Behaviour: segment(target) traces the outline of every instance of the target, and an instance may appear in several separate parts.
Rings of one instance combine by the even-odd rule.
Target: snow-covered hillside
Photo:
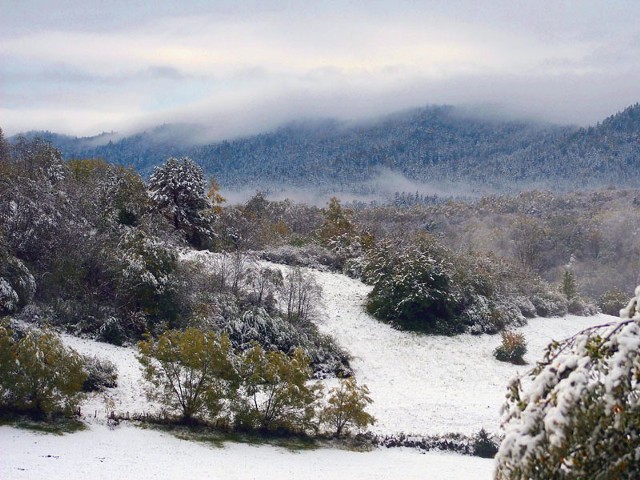
[[[491,353],[501,342],[500,336],[473,336],[468,334],[452,337],[434,336],[398,331],[366,314],[363,305],[370,288],[361,282],[342,275],[313,271],[314,276],[323,288],[325,309],[319,323],[321,330],[334,336],[354,357],[352,364],[359,382],[369,385],[374,402],[370,410],[379,421],[371,430],[381,433],[404,433],[431,434],[453,432],[472,434],[483,428],[496,432],[500,421],[499,409],[503,402],[508,382],[514,376],[528,371],[532,366],[516,366],[496,360]],[[531,363],[541,358],[547,344],[553,339],[563,339],[584,328],[613,320],[610,316],[579,317],[570,315],[563,318],[532,318],[528,325],[520,329],[527,339],[529,352],[524,358]]]
[[[0,428],[0,478],[96,479],[105,478],[169,479],[176,478],[268,479],[273,478],[305,479],[310,478],[385,479],[393,478],[468,479],[487,479],[492,477],[493,464],[491,460],[440,453],[420,454],[416,451],[403,449],[378,449],[365,454],[324,448],[311,451],[291,452],[277,447],[226,444],[223,448],[182,440],[161,432],[137,428],[126,422],[110,427],[106,419],[107,412],[114,409],[119,413],[149,411],[158,407],[146,402],[135,350],[64,336],[65,342],[81,353],[106,358],[117,364],[120,384],[105,395],[94,395],[81,408],[88,430],[62,436],[37,433],[5,426]],[[517,367],[495,361],[491,353],[501,340],[498,336],[433,337],[397,331],[367,315],[362,306],[369,287],[345,276],[325,272],[311,271],[324,291],[324,305],[317,317],[321,330],[334,336],[354,356],[353,365],[359,382],[369,385],[374,402],[370,410],[379,419],[372,431],[387,434],[403,432],[421,434],[453,432],[474,433],[481,428],[496,432],[499,425],[499,410],[508,380],[518,372],[523,373],[528,367]],[[561,339],[585,327],[611,320],[604,316],[584,318],[570,316],[566,318],[534,319],[522,330],[529,344],[527,359],[531,362],[540,357],[547,342],[552,338]]]

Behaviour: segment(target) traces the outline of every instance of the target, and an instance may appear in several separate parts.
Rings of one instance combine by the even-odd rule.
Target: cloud
[[[131,130],[165,122],[204,122],[212,139],[253,133],[299,117],[331,117],[359,119],[425,104],[499,104],[511,112],[558,122],[591,123],[638,100],[640,78],[638,28],[633,13],[640,13],[639,5],[624,2],[603,8],[600,2],[585,0],[571,10],[566,2],[453,2],[327,1],[310,8],[301,2],[180,2],[154,2],[153,8],[116,0],[105,7],[104,2],[59,2],[55,11],[45,2],[26,0],[7,13],[9,28],[0,33],[0,80],[3,129],[12,133],[24,128],[66,129],[66,133],[89,134],[104,130]]]

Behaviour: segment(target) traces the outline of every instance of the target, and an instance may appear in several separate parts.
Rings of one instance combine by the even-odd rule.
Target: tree
[[[183,331],[172,330],[164,333],[155,340],[151,339],[139,343],[140,354],[138,358],[143,367],[144,377],[153,387],[147,391],[149,398],[158,400],[171,410],[180,412],[183,422],[192,423],[198,420],[215,419],[222,410],[222,400],[228,397],[234,375],[231,360],[231,351],[229,339],[225,335],[219,336],[213,332],[205,332],[190,328]]]
[[[338,387],[332,388],[329,392],[328,404],[323,409],[320,417],[322,422],[335,430],[335,436],[339,437],[345,432],[348,427],[352,425],[358,428],[364,428],[375,423],[375,418],[364,410],[372,401],[369,395],[369,391],[366,385],[359,386],[354,376],[346,379],[341,379]]]
[[[304,322],[308,320],[316,302],[320,300],[321,294],[321,290],[313,278],[299,267],[293,267],[284,277],[283,281],[279,286],[281,299],[286,305],[286,318],[291,322]]]
[[[574,273],[569,270],[565,270],[563,275],[562,286],[562,292],[566,297],[570,301],[578,296],[578,291],[577,284]]]
[[[156,167],[149,181],[149,188],[151,199],[155,201],[161,211],[173,222],[175,229],[185,231],[188,241],[198,248],[204,246],[213,234],[211,227],[211,219],[206,215],[206,211],[212,211],[213,204],[207,194],[208,190],[203,170],[189,158],[185,157],[178,159],[171,157],[163,165]],[[214,200],[219,201],[214,189],[212,193]]]
[[[319,384],[309,385],[311,371],[308,359],[301,349],[296,349],[291,357],[280,351],[266,351],[257,344],[242,354],[240,366],[240,373],[244,397],[236,402],[237,421],[242,425],[269,431],[281,429],[289,431],[305,431],[312,427],[312,422],[315,416],[315,404],[319,397],[321,388]]]
[[[329,202],[328,207],[323,212],[324,220],[320,232],[320,237],[324,243],[329,244],[338,241],[341,243],[349,243],[355,235],[355,228],[350,219],[351,211],[342,208],[339,201],[336,197],[332,197]]]
[[[32,413],[38,417],[58,412],[69,414],[74,412],[83,397],[82,388],[87,376],[84,359],[74,351],[65,347],[57,336],[48,331],[30,330],[24,334],[18,335],[5,325],[0,325],[0,389],[0,404],[6,408]]]
[[[496,479],[545,479],[549,478],[584,479],[639,478],[640,418],[640,286],[623,312],[619,321],[585,330],[561,342],[553,342],[548,348],[544,358],[528,375],[525,383],[517,379],[511,384],[503,410],[505,437],[498,452]]]

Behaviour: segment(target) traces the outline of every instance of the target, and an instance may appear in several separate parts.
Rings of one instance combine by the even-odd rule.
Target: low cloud
[[[637,101],[640,96],[639,34],[636,20],[640,5],[628,1],[603,8],[601,2],[585,0],[578,11],[568,12],[556,2],[543,0],[527,6],[499,0],[489,8],[472,1],[430,3],[428,8],[420,2],[358,1],[324,2],[313,8],[288,2],[214,2],[205,6],[200,2],[154,2],[154,8],[135,6],[121,0],[110,1],[108,12],[102,2],[87,1],[70,12],[39,0],[26,0],[7,13],[8,28],[0,32],[0,77],[2,81],[1,126],[8,134],[30,129],[50,129],[83,136],[114,130],[126,134],[162,123],[200,123],[205,129],[199,141],[212,141],[260,132],[294,119],[328,117],[355,121],[425,104],[497,105],[502,112],[560,123],[590,124]],[[107,13],[110,17],[101,24],[98,20]]]

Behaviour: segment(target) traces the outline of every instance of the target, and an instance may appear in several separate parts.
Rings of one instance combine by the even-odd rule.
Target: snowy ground
[[[61,436],[31,432],[10,427],[0,427],[0,479],[111,479],[130,478],[154,480],[180,478],[261,479],[281,478],[296,479],[334,478],[357,479],[490,479],[494,461],[450,454],[434,453],[421,454],[407,449],[378,449],[364,454],[325,448],[311,451],[291,452],[282,448],[228,443],[223,448],[182,440],[161,432],[137,428],[125,422],[114,428],[106,423],[107,412],[114,410],[121,413],[150,411],[158,408],[145,400],[140,370],[133,350],[66,336],[64,341],[81,353],[109,359],[118,365],[120,384],[106,395],[94,395],[86,401],[81,410],[89,430]],[[354,355],[353,365],[359,382],[369,385],[374,402],[370,410],[379,419],[373,431],[380,433],[408,433],[427,434],[453,432],[475,433],[482,427],[495,432],[499,425],[499,411],[509,379],[530,367],[516,367],[493,360],[492,351],[500,341],[499,336],[432,337],[396,331],[368,316],[362,308],[369,287],[347,277],[324,272],[312,272],[324,290],[324,307],[319,317],[320,330],[335,336],[341,345]],[[587,326],[610,321],[612,317],[601,316],[586,318],[570,316],[566,318],[535,319],[522,329],[529,346],[528,361],[539,358],[548,340],[564,338]]]
[[[452,432],[474,434],[482,428],[495,433],[500,425],[499,409],[505,399],[506,387],[510,379],[529,370],[531,365],[517,366],[497,361],[491,353],[501,342],[500,335],[461,335],[453,337],[431,336],[399,331],[374,319],[364,311],[363,305],[370,288],[361,282],[345,276],[322,272],[312,272],[324,291],[325,310],[320,317],[319,325],[321,330],[332,335],[355,357],[352,364],[359,382],[369,386],[374,403],[369,410],[379,420],[371,430],[378,433],[397,433],[434,434]],[[610,316],[601,315],[592,317],[535,318],[519,330],[525,335],[529,352],[524,358],[531,364],[542,357],[546,345],[553,339],[561,340],[584,328],[613,320]]]

